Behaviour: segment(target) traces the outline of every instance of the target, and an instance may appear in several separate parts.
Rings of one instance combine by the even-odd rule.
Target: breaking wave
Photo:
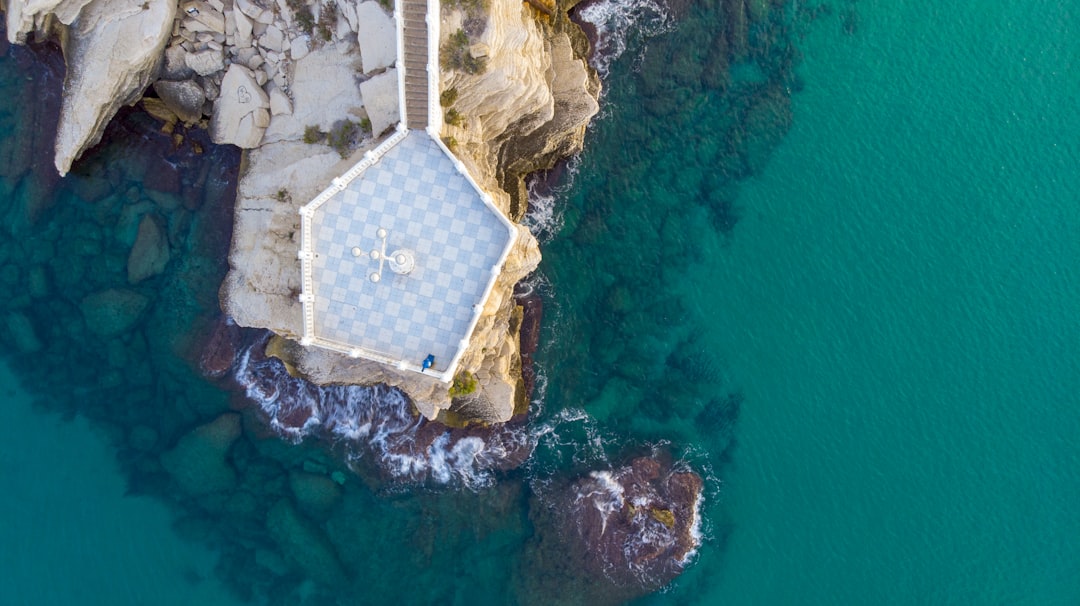
[[[645,38],[657,35],[671,30],[674,26],[674,21],[668,9],[660,0],[595,0],[579,8],[576,13],[577,18],[593,27],[595,31],[595,41],[591,64],[602,76],[607,76],[611,64],[627,50],[630,40],[638,36]]]
[[[580,167],[581,158],[579,154],[568,158],[556,178],[551,178],[547,175],[529,179],[527,184],[528,210],[521,223],[526,226],[542,245],[550,242],[561,230],[564,224],[564,211],[567,193],[571,188]],[[558,182],[553,186],[552,181]]]
[[[268,419],[269,425],[277,434],[295,443],[309,436],[328,438],[344,445],[351,464],[367,460],[391,483],[430,483],[438,485],[461,485],[475,490],[493,484],[496,472],[519,466],[532,452],[536,442],[524,426],[509,424],[483,430],[453,429],[424,420],[401,391],[385,386],[319,386],[291,376],[280,361],[260,355],[262,341],[246,348],[239,357],[234,377],[248,399],[258,406]]]

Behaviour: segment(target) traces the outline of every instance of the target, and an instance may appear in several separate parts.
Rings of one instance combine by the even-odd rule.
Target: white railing
[[[399,120],[400,124],[408,124],[407,115],[405,91],[405,80],[407,68],[405,65],[404,42],[404,9],[403,4],[406,0],[395,0],[394,16],[396,31],[396,39],[398,90]]]
[[[315,211],[337,194],[347,188],[352,181],[377,162],[391,149],[407,137],[409,132],[403,123],[399,123],[396,132],[373,149],[365,152],[361,160],[340,176],[333,179],[330,186],[325,189],[306,205],[302,206],[298,211],[301,217],[301,250],[299,254],[302,274],[300,301],[302,305],[303,323],[303,340],[308,344],[315,344],[319,339],[315,333],[314,290],[312,272],[312,263],[314,259],[314,244],[311,222]]]
[[[301,209],[301,248],[302,292],[300,296],[304,319],[304,334],[301,344],[317,346],[356,358],[360,357],[405,370],[409,370],[434,377],[445,383],[452,382],[457,367],[467,349],[485,306],[512,248],[517,243],[518,229],[494,204],[493,198],[474,179],[465,165],[441,140],[442,110],[440,100],[439,44],[441,13],[440,0],[427,0],[427,13],[425,17],[428,39],[428,124],[426,133],[453,164],[457,172],[464,177],[489,210],[493,212],[507,230],[508,239],[496,263],[492,264],[489,277],[481,298],[474,308],[472,317],[451,361],[443,372],[425,372],[421,366],[369,349],[353,346],[317,336],[315,332],[315,298],[312,274],[314,247],[311,222],[315,211],[352,182],[409,134],[405,92],[406,67],[404,63],[404,0],[395,0],[394,16],[397,38],[399,112],[400,120],[395,133],[375,148],[365,153],[362,159],[342,175],[332,180],[332,184]]]
[[[439,54],[441,11],[440,0],[427,0],[427,14],[425,18],[428,36],[428,58],[427,65],[428,87],[428,128],[435,127],[437,135],[432,135],[437,138],[443,120],[440,99],[440,71]]]
[[[492,196],[485,191],[473,178],[462,161],[458,159],[437,135],[433,135],[432,139],[440,149],[451,161],[457,170],[469,183],[483,201],[486,207],[497,216],[508,232],[508,240],[496,263],[492,267],[490,276],[481,298],[480,303],[475,310],[462,342],[448,367],[447,373],[451,373],[456,367],[467,348],[479,319],[483,312],[483,308],[492,291],[503,266],[510,252],[517,240],[518,230],[513,224],[494,203]],[[431,127],[429,124],[429,136]]]

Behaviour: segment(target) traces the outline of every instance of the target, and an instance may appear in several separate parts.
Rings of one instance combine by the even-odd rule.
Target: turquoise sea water
[[[180,539],[172,528],[172,516],[166,507],[149,497],[126,497],[126,482],[107,443],[85,419],[66,420],[33,408],[32,400],[6,368],[0,370],[5,416],[0,464],[4,498],[0,500],[0,515],[7,522],[0,527],[0,561],[6,581],[0,587],[0,602],[11,605],[62,604],[231,604],[230,595],[213,574],[213,554],[201,545]]]
[[[560,470],[593,468],[661,442],[707,477],[705,542],[691,567],[668,589],[643,601],[660,604],[1075,604],[1080,600],[1080,441],[1080,205],[1077,9],[1054,2],[859,2],[818,9],[780,2],[739,30],[722,1],[688,7],[675,31],[632,41],[606,77],[605,116],[592,127],[572,182],[558,194],[542,267],[545,319],[538,361],[544,387],[533,428],[555,427],[530,463],[481,491],[388,488],[356,474],[338,488],[321,476],[343,468],[336,449],[285,443],[260,427],[257,414],[244,409],[244,431],[225,461],[236,477],[226,499],[187,493],[161,466],[183,435],[241,404],[193,371],[194,335],[208,332],[223,248],[213,227],[229,220],[213,210],[229,194],[223,167],[236,161],[219,149],[185,165],[180,184],[165,186],[136,117],[125,122],[127,146],[99,148],[98,160],[52,190],[13,166],[25,129],[5,139],[0,281],[6,286],[0,336],[23,386],[0,374],[9,423],[0,460],[4,472],[2,558],[19,582],[0,583],[0,604],[230,603],[250,596],[278,603],[542,603],[576,581],[535,543],[545,529],[529,496]],[[134,289],[152,302],[133,328],[113,338],[87,335],[83,298],[104,288]],[[163,277],[126,285],[126,257],[139,216],[158,215],[172,238],[174,258]],[[46,129],[49,112],[10,95],[0,120]],[[31,68],[8,55],[0,60],[0,87],[29,91]],[[67,423],[28,406],[35,397],[42,409],[90,419]]]
[[[1080,483],[1074,475],[1080,458],[1080,203],[1077,34],[1080,14],[1070,3],[862,2],[816,21],[799,42],[802,89],[791,98],[791,127],[763,169],[740,184],[734,203],[739,222],[726,234],[700,227],[708,218],[695,179],[709,179],[709,143],[696,140],[711,125],[666,117],[658,130],[639,137],[642,122],[653,118],[636,98],[650,74],[650,52],[664,52],[664,37],[651,41],[637,76],[619,64],[608,82],[612,114],[597,127],[569,198],[565,229],[549,246],[546,264],[562,314],[553,325],[588,316],[578,330],[616,315],[644,325],[599,328],[585,352],[550,351],[548,358],[588,370],[552,372],[549,399],[581,404],[642,434],[655,426],[708,451],[711,437],[688,398],[706,399],[691,386],[664,385],[677,395],[656,410],[658,396],[632,376],[663,382],[672,371],[663,358],[692,332],[695,351],[718,360],[712,390],[741,392],[735,447],[718,496],[708,505],[715,540],[673,591],[655,602],[730,604],[1075,604],[1080,598]],[[653,284],[628,297],[650,315],[644,319],[625,312],[624,284],[643,278]],[[684,109],[718,104],[708,90],[691,96]]]

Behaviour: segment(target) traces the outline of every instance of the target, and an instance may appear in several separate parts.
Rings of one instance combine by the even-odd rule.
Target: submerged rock
[[[640,457],[619,468],[594,472],[571,483],[568,488],[553,491],[534,502],[532,516],[540,531],[528,558],[536,564],[550,564],[553,557],[561,558],[566,569],[557,587],[544,585],[544,579],[531,578],[527,593],[548,596],[536,603],[557,604],[611,604],[622,603],[663,587],[683,571],[700,544],[699,513],[703,484],[701,477],[692,471],[676,469],[665,457]],[[558,537],[555,541],[543,539],[544,529],[550,529]]]
[[[204,374],[212,378],[219,378],[231,369],[237,354],[237,348],[240,338],[238,327],[225,316],[221,316],[216,323],[209,339],[203,349],[200,359],[200,368]]]
[[[4,326],[8,336],[18,352],[23,353],[35,353],[42,349],[43,345],[30,319],[23,312],[11,312],[5,317]]]
[[[297,502],[304,511],[311,515],[319,517],[324,516],[328,513],[341,501],[342,493],[340,486],[329,477],[325,475],[294,471],[289,474],[289,486]]]
[[[324,585],[335,587],[342,585],[347,576],[333,545],[323,530],[301,514],[286,500],[281,499],[270,509],[267,519],[267,527],[287,559],[306,574]]]
[[[170,259],[170,251],[168,239],[162,229],[159,219],[154,215],[147,214],[143,216],[139,224],[137,236],[128,258],[127,268],[128,280],[131,284],[135,284],[163,272]]]
[[[97,336],[108,337],[119,335],[131,329],[142,317],[151,302],[146,296],[134,291],[123,289],[108,289],[89,295],[82,300],[80,307],[88,329]]]
[[[210,423],[198,427],[182,437],[174,448],[163,455],[161,459],[162,465],[176,480],[184,491],[194,495],[198,495],[229,490],[236,485],[236,473],[227,460],[228,451],[241,432],[240,416],[235,413],[225,413]]]

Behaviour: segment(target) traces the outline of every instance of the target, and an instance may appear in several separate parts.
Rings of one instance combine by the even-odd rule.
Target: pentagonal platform
[[[511,224],[469,180],[462,166],[424,131],[404,131],[382,152],[368,157],[367,165],[347,183],[341,180],[301,211],[305,225],[301,256],[304,273],[305,342],[418,371],[429,354],[436,360],[430,372],[451,379],[454,365],[467,344],[482,306],[513,242],[514,231]],[[390,256],[399,250],[403,256],[397,261]]]

